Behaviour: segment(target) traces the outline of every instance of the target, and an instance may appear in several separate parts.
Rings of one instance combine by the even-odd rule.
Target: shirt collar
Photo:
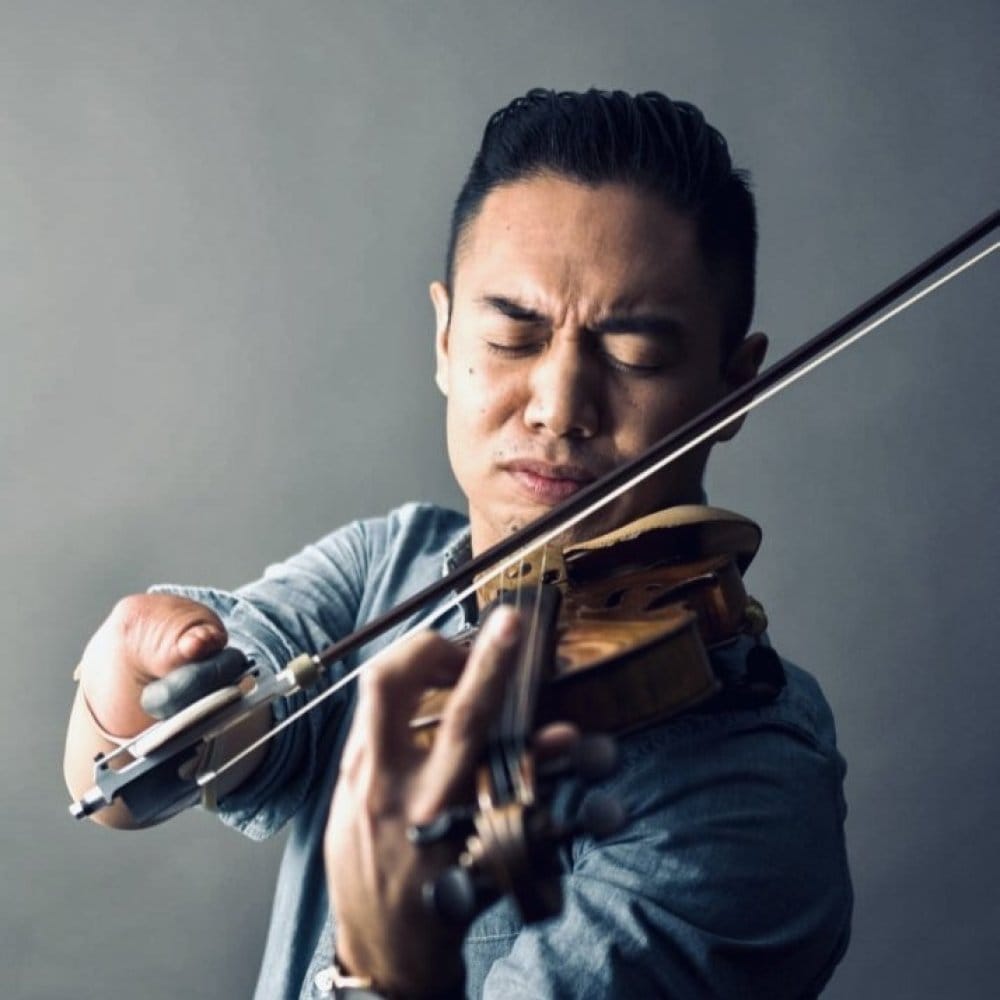
[[[464,563],[469,561],[472,557],[471,540],[471,529],[467,527],[448,545],[443,554],[442,565],[442,576],[446,576],[455,570]]]

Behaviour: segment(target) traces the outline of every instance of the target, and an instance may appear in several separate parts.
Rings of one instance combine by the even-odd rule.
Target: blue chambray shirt
[[[599,842],[580,836],[567,852],[563,912],[551,921],[523,928],[507,900],[490,908],[472,925],[464,946],[469,997],[806,997],[818,994],[847,947],[852,897],[844,840],[843,760],[836,748],[832,714],[815,680],[786,662],[787,685],[775,702],[761,708],[686,715],[620,739],[621,766],[602,786],[626,804],[630,820],[619,833]],[[355,522],[266,571],[263,578],[232,593],[202,588],[158,587],[208,604],[225,620],[231,643],[275,671],[301,652],[316,652],[430,582],[468,553],[468,525],[464,516],[431,505],[411,503],[380,519]],[[262,766],[219,806],[223,821],[260,840],[290,824],[256,994],[258,1000],[314,998],[313,976],[331,962],[333,938],[322,858],[323,832],[354,700],[352,685],[275,739]],[[353,668],[409,625],[405,623],[348,658],[337,673]],[[740,641],[717,656],[718,669],[739,669],[748,646]],[[458,608],[442,624],[447,635],[467,624]],[[567,790],[558,808],[571,811],[580,793]],[[305,699],[299,694],[276,711],[280,718]]]

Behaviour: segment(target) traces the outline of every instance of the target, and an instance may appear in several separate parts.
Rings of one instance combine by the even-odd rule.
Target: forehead
[[[624,184],[587,185],[559,176],[543,175],[499,186],[488,193],[476,217],[469,223],[458,250],[455,268],[456,294],[500,282],[503,290],[530,297],[566,297],[606,308],[704,299],[710,292],[694,221],[670,207],[661,198]]]

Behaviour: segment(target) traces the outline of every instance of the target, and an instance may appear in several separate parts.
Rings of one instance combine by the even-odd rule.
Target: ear
[[[726,363],[723,374],[726,391],[730,392],[746,384],[756,376],[762,365],[768,348],[768,339],[763,332],[758,331],[748,335],[732,353]],[[731,439],[742,426],[744,417],[728,425],[716,437],[716,441],[726,441]]]
[[[429,292],[435,315],[435,346],[436,358],[435,381],[443,395],[448,396],[448,365],[449,327],[451,307],[448,289],[441,281],[433,281],[429,287]]]

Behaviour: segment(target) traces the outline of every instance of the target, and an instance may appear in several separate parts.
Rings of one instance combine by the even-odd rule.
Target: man
[[[696,109],[655,94],[531,92],[495,114],[455,206],[445,280],[430,286],[436,320],[437,384],[447,397],[449,458],[468,503],[468,518],[427,505],[412,505],[334,533],[235,593],[169,587],[122,601],[86,648],[67,746],[66,779],[75,795],[89,784],[92,753],[148,725],[137,698],[148,681],[231,643],[276,670],[295,655],[323,647],[625,461],[757,373],[767,344],[762,333],[747,334],[753,304],[755,217],[745,178],[733,170],[725,142]],[[828,707],[812,678],[786,663],[787,686],[771,704],[692,713],[621,739],[621,769],[605,783],[629,806],[628,825],[602,842],[579,836],[567,852],[563,911],[552,920],[522,928],[506,900],[484,912],[463,937],[438,925],[422,907],[419,887],[441,867],[435,855],[407,842],[406,827],[432,819],[464,787],[499,699],[522,625],[514,614],[493,616],[467,661],[442,639],[426,634],[382,654],[365,673],[357,703],[340,695],[288,730],[219,789],[222,819],[258,838],[291,824],[258,991],[260,998],[312,996],[330,963],[391,995],[797,997],[818,994],[846,947],[852,901],[843,840],[842,767]],[[706,444],[606,508],[583,529],[593,536],[658,508],[701,500]],[[433,749],[413,747],[405,727],[421,689],[448,680],[458,683]],[[720,670],[741,670],[748,646],[741,640],[715,657]],[[476,611],[455,609],[441,631],[455,633]],[[97,817],[113,825],[129,825],[128,811],[116,806]],[[272,722],[259,717],[235,738],[244,742]],[[380,639],[343,665],[348,670],[386,644]]]

